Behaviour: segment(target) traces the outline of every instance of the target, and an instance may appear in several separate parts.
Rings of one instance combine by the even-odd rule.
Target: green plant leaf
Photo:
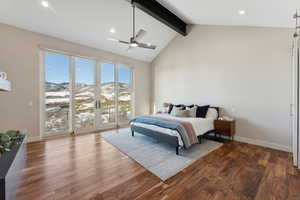
[[[12,151],[11,150],[15,145],[19,145],[24,137],[24,135],[19,132],[21,131],[17,131],[11,130],[4,133],[0,133],[0,156],[6,152]]]

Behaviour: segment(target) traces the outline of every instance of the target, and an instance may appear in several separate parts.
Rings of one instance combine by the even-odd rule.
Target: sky
[[[69,57],[67,56],[45,52],[45,78],[46,82],[61,83],[65,82],[69,82],[70,78],[69,77]],[[95,82],[94,68],[95,62],[91,60],[76,58],[75,61],[75,80],[79,83],[83,83],[91,85]],[[101,83],[114,82],[114,64],[106,64],[102,63],[101,66]],[[118,66],[119,76],[119,82],[124,83],[131,83],[131,69],[127,67],[123,66]]]

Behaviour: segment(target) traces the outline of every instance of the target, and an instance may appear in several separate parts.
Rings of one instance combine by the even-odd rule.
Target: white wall
[[[39,63],[38,54],[40,45],[53,49],[69,52],[73,52],[80,55],[105,59],[115,61],[133,64],[135,76],[135,110],[137,115],[148,114],[150,106],[151,72],[150,63],[143,62],[120,56],[107,52],[72,43],[62,40],[16,28],[6,25],[0,23],[0,71],[6,72],[12,84],[13,91],[8,93],[0,93],[0,130],[17,129],[22,131],[25,129],[29,130],[27,134],[31,140],[38,139],[40,134],[39,125]],[[34,104],[32,106],[28,105],[30,101]]]
[[[163,102],[184,103],[189,104],[193,103],[198,104],[207,103],[222,107],[224,111],[230,114],[236,118],[237,139],[248,142],[285,150],[290,150],[291,144],[291,136],[289,130],[289,121],[291,50],[292,29],[241,27],[209,26],[195,25],[187,37],[178,36],[169,45],[152,63],[153,72],[153,106],[159,107]]]

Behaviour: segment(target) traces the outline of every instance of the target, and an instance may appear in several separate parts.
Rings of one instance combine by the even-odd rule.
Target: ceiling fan
[[[126,50],[129,51],[133,48],[139,47],[142,48],[154,50],[156,49],[156,46],[151,44],[142,43],[140,42],[141,40],[147,33],[145,30],[142,29],[141,28],[135,36],[135,5],[131,5],[133,6],[133,37],[131,37],[129,42],[112,38],[109,38],[108,40],[125,44],[129,45],[129,48]]]

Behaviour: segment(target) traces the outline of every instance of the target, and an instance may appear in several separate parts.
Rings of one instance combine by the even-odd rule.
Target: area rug
[[[126,154],[147,169],[164,181],[173,176],[188,166],[201,157],[218,148],[222,146],[222,143],[217,142],[203,139],[201,144],[193,145],[189,150],[181,149],[180,148],[179,155],[176,155],[175,148],[163,143],[161,143],[149,137],[136,133],[134,137],[131,136],[131,132],[129,128],[121,129],[117,131],[109,131],[100,134],[105,140],[113,145],[121,151]]]

